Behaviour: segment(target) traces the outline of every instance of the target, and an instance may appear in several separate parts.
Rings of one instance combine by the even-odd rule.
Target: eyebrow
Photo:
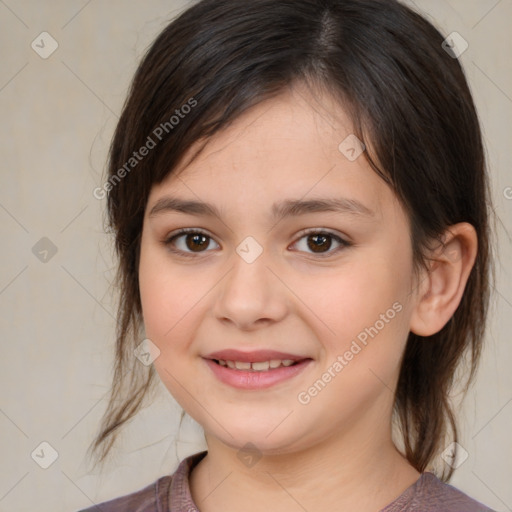
[[[328,212],[332,212],[358,215],[371,217],[375,217],[375,212],[360,202],[354,199],[344,198],[320,198],[322,199],[300,200],[291,199],[272,204],[271,215],[274,220],[280,220],[286,217],[302,215],[311,213]],[[149,214],[149,218],[168,212],[178,212],[188,214],[221,218],[220,212],[216,206],[208,203],[192,200],[186,200],[170,196],[166,196],[159,199],[152,208]]]

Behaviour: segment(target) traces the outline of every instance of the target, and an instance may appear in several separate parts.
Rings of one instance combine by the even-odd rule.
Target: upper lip
[[[300,361],[305,359],[309,359],[308,357],[271,350],[240,351],[235,349],[226,349],[219,351],[213,352],[205,356],[206,359],[245,362],[261,362],[273,360],[287,360]]]

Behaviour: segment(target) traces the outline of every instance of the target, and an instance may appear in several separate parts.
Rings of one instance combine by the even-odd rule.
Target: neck
[[[334,439],[328,438],[306,449],[275,455],[264,455],[254,464],[255,459],[244,465],[238,456],[239,450],[227,446],[217,439],[207,435],[208,453],[193,470],[190,479],[192,496],[201,511],[207,512],[244,510],[248,512],[304,510],[311,512],[315,510],[357,510],[362,512],[380,510],[390,503],[418,479],[419,474],[396,449],[391,439],[391,427],[383,432],[370,425],[366,429],[360,425],[357,431],[345,433]]]

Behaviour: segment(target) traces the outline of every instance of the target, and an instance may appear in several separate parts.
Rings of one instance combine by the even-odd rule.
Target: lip
[[[248,352],[244,352],[229,349],[212,353],[203,358],[206,363],[216,378],[223,383],[238,389],[249,390],[257,390],[269,388],[280,383],[288,380],[296,376],[306,369],[313,360],[307,357],[269,350],[261,350]],[[219,359],[232,361],[249,362],[257,362],[268,361],[272,359],[288,359],[297,362],[291,366],[275,368],[263,371],[240,370],[222,366],[214,361]]]

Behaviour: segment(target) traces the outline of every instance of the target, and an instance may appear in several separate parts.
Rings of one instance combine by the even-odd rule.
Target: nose
[[[276,271],[270,268],[268,259],[264,251],[256,260],[249,263],[235,252],[233,259],[233,267],[222,281],[217,289],[217,294],[213,310],[215,317],[225,324],[231,324],[241,330],[249,331],[256,330],[264,326],[280,321],[287,315],[289,308],[289,299],[286,287],[276,275]]]

